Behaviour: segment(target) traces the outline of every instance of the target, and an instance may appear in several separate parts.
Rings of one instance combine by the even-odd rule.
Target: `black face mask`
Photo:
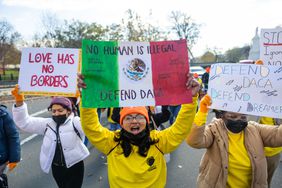
[[[130,142],[131,143],[134,145],[135,145],[139,146],[146,137],[149,137],[149,133],[150,134],[148,129],[146,127],[143,131],[135,135],[131,133],[124,130],[123,133],[124,137],[128,139]]]
[[[67,117],[67,116],[65,113],[64,115],[52,116],[52,118],[56,123],[57,125],[61,125],[62,124],[66,121]]]
[[[227,129],[232,132],[234,133],[238,133],[245,129],[245,128],[248,124],[248,122],[246,121],[239,120],[233,121],[235,120],[230,120],[228,119],[225,124],[226,124]]]

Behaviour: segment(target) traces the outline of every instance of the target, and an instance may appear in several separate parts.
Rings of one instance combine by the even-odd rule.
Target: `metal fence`
[[[18,75],[10,74],[4,74],[6,75],[0,74],[0,81],[11,81],[18,80]]]
[[[4,74],[6,75],[0,74],[0,87],[4,87],[9,85],[13,85],[17,84],[18,80],[18,75],[10,74]]]

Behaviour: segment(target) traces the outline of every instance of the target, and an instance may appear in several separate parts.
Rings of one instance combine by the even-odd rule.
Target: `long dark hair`
[[[134,135],[130,133],[123,129],[114,137],[114,141],[119,142],[123,150],[123,153],[125,157],[128,157],[130,154],[132,150],[132,148],[131,144],[138,146],[138,152],[140,156],[146,157],[149,149],[151,145],[157,144],[159,140],[154,140],[150,138],[150,132],[148,124],[147,123],[145,130],[138,134],[139,135]]]

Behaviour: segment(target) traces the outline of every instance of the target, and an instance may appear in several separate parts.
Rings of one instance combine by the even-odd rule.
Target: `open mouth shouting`
[[[135,125],[130,128],[130,132],[135,135],[141,132],[142,130],[139,129],[141,128],[137,125]]]
[[[127,115],[124,119],[122,127],[128,132],[132,133],[132,134],[136,135],[143,131],[146,127],[146,120],[144,116],[140,114],[129,114],[131,115]]]

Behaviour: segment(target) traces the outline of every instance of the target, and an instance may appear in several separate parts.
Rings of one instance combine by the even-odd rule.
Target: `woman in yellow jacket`
[[[108,176],[110,187],[115,188],[146,188],[148,187],[161,188],[165,187],[166,181],[166,164],[164,156],[165,153],[169,153],[176,149],[188,135],[196,112],[197,102],[197,93],[199,89],[199,85],[197,81],[192,78],[192,76],[188,76],[187,88],[192,90],[193,100],[192,104],[183,104],[175,122],[172,126],[162,131],[154,130],[150,131],[148,125],[149,120],[148,113],[145,107],[124,107],[120,113],[120,124],[122,129],[114,132],[109,130],[101,125],[99,121],[96,109],[92,108],[81,108],[81,120],[84,131],[89,140],[98,150],[107,155],[108,169]],[[85,84],[83,81],[83,76],[79,74],[78,83],[79,87],[85,88]]]
[[[222,112],[221,118],[215,119],[205,126],[208,113],[208,107],[211,103],[211,98],[206,94],[200,103],[200,108],[195,117],[193,126],[189,135],[187,138],[187,142],[191,147],[198,148],[205,148],[207,149],[202,158],[199,170],[199,175],[197,181],[197,187],[202,188],[254,188],[267,188],[267,165],[264,150],[264,146],[273,147],[282,146],[282,126],[278,127],[263,125],[251,121],[247,122],[247,116],[243,114],[228,112]]]

